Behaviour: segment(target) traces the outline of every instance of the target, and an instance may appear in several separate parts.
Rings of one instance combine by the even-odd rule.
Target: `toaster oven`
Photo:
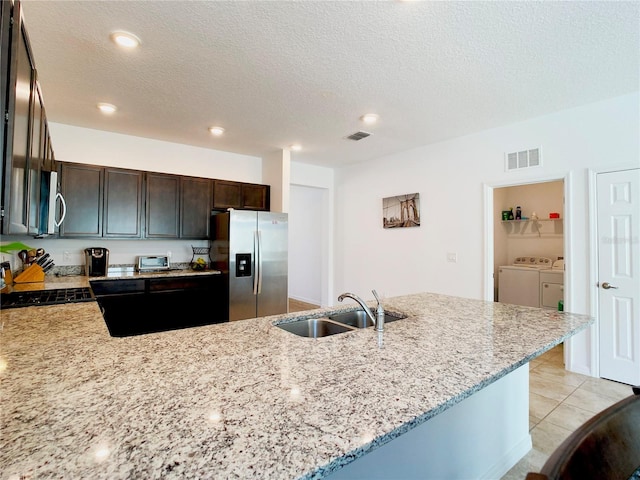
[[[156,255],[154,256],[138,256],[137,265],[136,269],[140,272],[149,271],[158,271],[169,270],[170,266],[169,257],[166,255]]]

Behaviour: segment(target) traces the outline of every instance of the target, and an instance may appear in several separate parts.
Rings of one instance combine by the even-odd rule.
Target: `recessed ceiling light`
[[[365,124],[369,124],[370,125],[376,123],[378,119],[379,118],[377,114],[371,113],[369,113],[362,116],[361,119]]]
[[[209,128],[210,133],[215,136],[220,136],[224,133],[225,129],[222,127],[217,126],[213,126]]]
[[[123,31],[116,31],[111,33],[110,37],[114,43],[122,47],[127,48],[134,48],[140,45],[141,42],[139,38],[133,34]]]
[[[100,110],[103,113],[108,114],[112,114],[117,110],[117,106],[107,103],[98,103],[97,106]]]
[[[300,151],[302,149],[301,145],[297,144],[293,144],[288,148],[293,151]]]

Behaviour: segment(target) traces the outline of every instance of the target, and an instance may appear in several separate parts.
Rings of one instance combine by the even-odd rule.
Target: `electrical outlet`
[[[450,252],[448,253],[447,254],[447,262],[453,263],[457,263],[457,254],[455,253]]]
[[[68,251],[64,251],[63,254],[63,259],[66,263],[67,262],[71,260],[71,253]]]
[[[170,259],[172,255],[172,251],[168,250],[170,251],[167,251],[167,255]]]

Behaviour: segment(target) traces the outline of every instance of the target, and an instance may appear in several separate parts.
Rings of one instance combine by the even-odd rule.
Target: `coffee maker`
[[[102,247],[85,248],[85,257],[86,261],[85,266],[85,274],[88,276],[107,276],[109,261],[109,249]]]

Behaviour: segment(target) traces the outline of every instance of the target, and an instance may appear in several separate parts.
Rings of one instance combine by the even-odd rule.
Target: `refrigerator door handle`
[[[259,286],[258,284],[259,280],[258,276],[259,266],[258,262],[259,256],[259,235],[258,231],[254,231],[254,261],[255,267],[254,265],[253,280],[253,294],[256,295],[259,293]]]
[[[258,285],[257,294],[261,294],[262,284],[263,280],[262,249],[262,245],[261,232],[259,229],[257,232],[258,248],[258,252],[257,256],[258,266],[257,272],[258,280]]]

